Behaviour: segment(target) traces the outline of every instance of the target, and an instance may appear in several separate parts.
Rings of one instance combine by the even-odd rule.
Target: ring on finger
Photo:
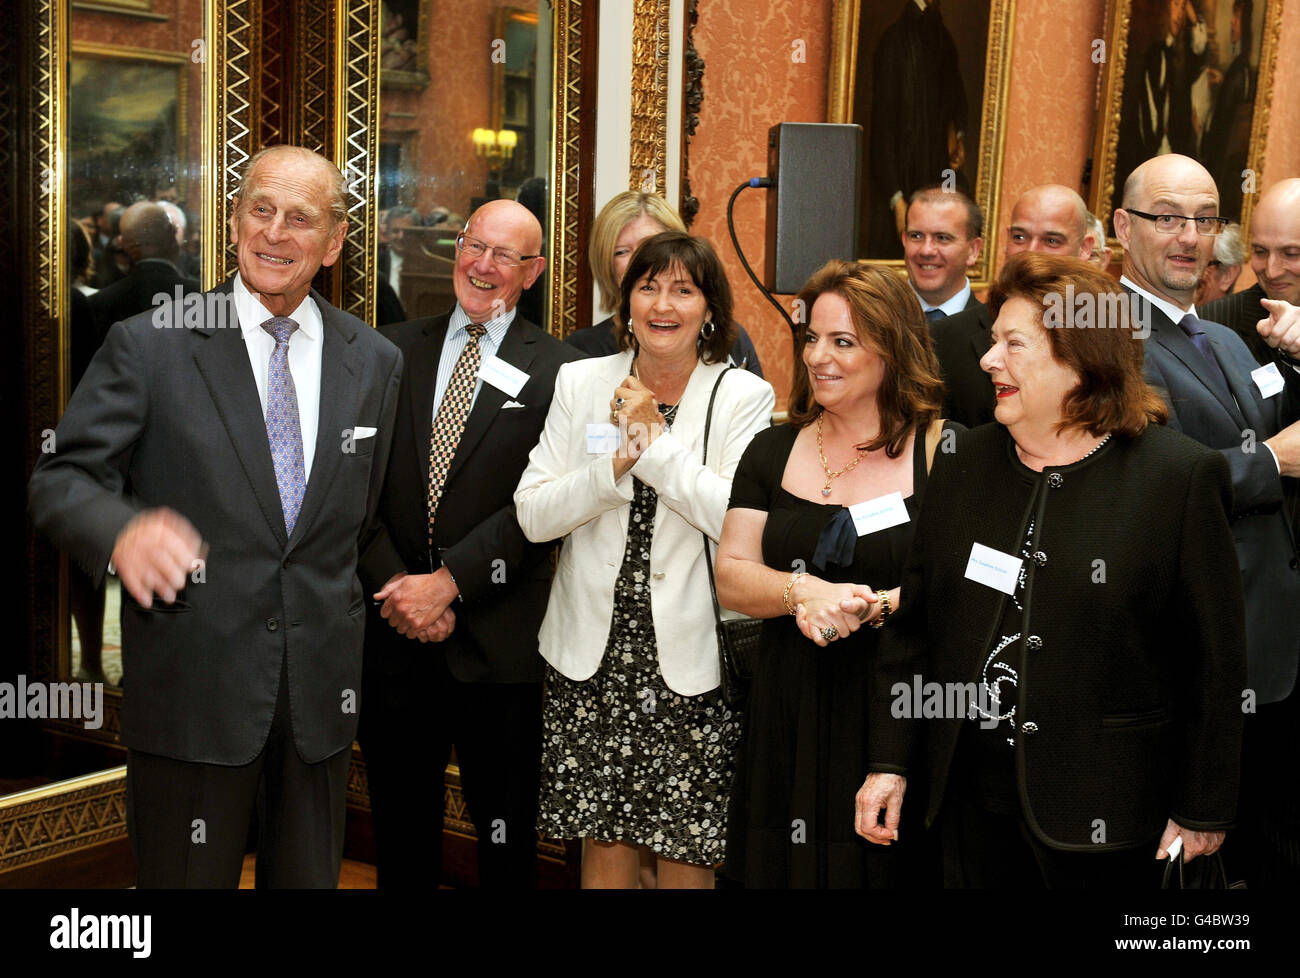
[[[838,629],[833,625],[821,628],[821,636],[828,642],[835,640],[839,636]]]

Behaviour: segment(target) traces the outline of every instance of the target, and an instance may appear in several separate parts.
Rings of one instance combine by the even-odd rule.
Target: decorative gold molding
[[[562,0],[553,6],[553,76],[551,118],[552,171],[550,175],[551,211],[547,234],[550,263],[550,333],[562,338],[577,328],[578,288],[582,256],[578,253],[579,229],[579,201],[582,175],[580,171],[581,89],[584,38],[582,34],[583,5],[596,0]]]
[[[348,226],[342,260],[342,273],[336,276],[338,305],[367,323],[373,323],[376,309],[377,247],[378,152],[379,30],[380,5],[366,0],[344,0],[337,7],[335,44],[334,143],[331,155],[345,177],[348,201]]]
[[[979,161],[975,184],[975,198],[984,213],[987,227],[997,219],[1000,200],[1008,89],[1016,9],[1016,0],[991,0],[985,71],[984,102],[982,107]],[[859,28],[864,13],[861,0],[835,0],[832,17],[832,37],[828,84],[827,122],[835,123],[853,122]],[[986,245],[969,275],[973,288],[982,289],[989,285],[995,265],[998,236],[985,233]],[[894,268],[900,274],[906,274],[903,260],[882,260],[871,258],[874,263]]]
[[[846,123],[852,121],[852,105],[856,82],[857,56],[861,0],[835,0],[832,16],[832,39],[827,98],[827,121],[833,123]]]
[[[670,45],[670,0],[635,0],[632,51],[629,189],[666,193],[668,68]]]
[[[81,777],[40,787],[0,798],[0,873],[37,864],[84,849],[123,839],[126,835],[125,765]]]
[[[209,65],[209,90],[205,95],[204,156],[206,165],[212,167],[210,191],[205,192],[202,252],[202,285],[207,290],[230,277],[237,267],[237,255],[226,234],[232,202],[246,163],[251,156],[256,98],[253,79],[255,68],[253,56],[254,25],[260,18],[260,0],[226,0],[207,3],[209,51],[216,52],[215,66]]]

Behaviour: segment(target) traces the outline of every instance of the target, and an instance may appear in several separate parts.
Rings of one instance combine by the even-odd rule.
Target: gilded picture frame
[[[987,228],[998,214],[1005,133],[1007,96],[1016,8],[1015,0],[983,0],[942,11],[955,19],[951,25],[962,87],[968,93],[964,133],[949,125],[950,167],[936,171],[934,183],[966,189],[982,209],[986,222],[985,247],[969,276],[975,289],[988,286],[997,250]],[[894,245],[897,229],[884,215],[889,213],[883,190],[873,186],[872,168],[879,138],[873,139],[871,114],[874,56],[886,31],[910,14],[914,0],[899,0],[884,12],[859,0],[835,0],[833,7],[827,105],[827,122],[862,124],[866,130],[862,212],[858,257],[902,270],[901,243]],[[907,188],[897,188],[901,198],[906,196]],[[896,128],[901,139],[905,138],[902,126]]]
[[[1227,0],[1111,0],[1107,12],[1103,69],[1088,202],[1113,235],[1110,218],[1120,201],[1124,181],[1139,161],[1162,152],[1183,152],[1204,163],[1220,185],[1221,213],[1248,228],[1264,162],[1284,0],[1244,0],[1252,15],[1238,42],[1233,12],[1244,4]],[[1240,67],[1239,55],[1249,62],[1249,100],[1244,104],[1237,98],[1232,118],[1223,113],[1222,96],[1231,93],[1233,75]],[[1185,87],[1174,83],[1175,75],[1188,79],[1187,100],[1191,103],[1190,134],[1172,93]],[[1153,97],[1151,81],[1162,67],[1170,80],[1161,97]],[[1196,22],[1205,26],[1205,49],[1196,53]],[[1231,121],[1231,141],[1216,138],[1215,131]],[[1192,62],[1193,77],[1186,67],[1175,71],[1176,54]],[[1185,8],[1176,33],[1170,33],[1175,8]],[[1159,54],[1162,31],[1166,35],[1163,55]],[[1215,87],[1212,71],[1223,78]]]

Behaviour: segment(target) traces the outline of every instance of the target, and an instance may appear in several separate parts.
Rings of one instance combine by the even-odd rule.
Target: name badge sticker
[[[1251,372],[1251,376],[1258,387],[1262,398],[1267,399],[1281,392],[1285,386],[1285,382],[1276,363],[1270,363]]]
[[[618,451],[620,434],[618,426],[607,423],[588,423],[586,432],[587,444],[587,453],[599,455],[610,454]]]
[[[860,537],[908,522],[910,519],[901,492],[896,491],[879,497],[849,506],[849,512],[854,522],[857,534]]]
[[[966,578],[1009,595],[1013,594],[1018,582],[1019,573],[1023,563],[1022,559],[974,542],[965,573]]]
[[[529,380],[529,375],[496,356],[492,356],[482,362],[477,376],[485,382],[502,391],[512,398],[516,398],[523,387]]]

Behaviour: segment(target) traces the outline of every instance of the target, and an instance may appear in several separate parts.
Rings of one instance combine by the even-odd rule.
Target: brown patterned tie
[[[448,472],[462,435],[470,408],[481,362],[479,338],[486,333],[486,327],[471,323],[465,327],[469,337],[457,361],[433,423],[431,441],[428,503],[430,556],[433,552],[433,526]]]

